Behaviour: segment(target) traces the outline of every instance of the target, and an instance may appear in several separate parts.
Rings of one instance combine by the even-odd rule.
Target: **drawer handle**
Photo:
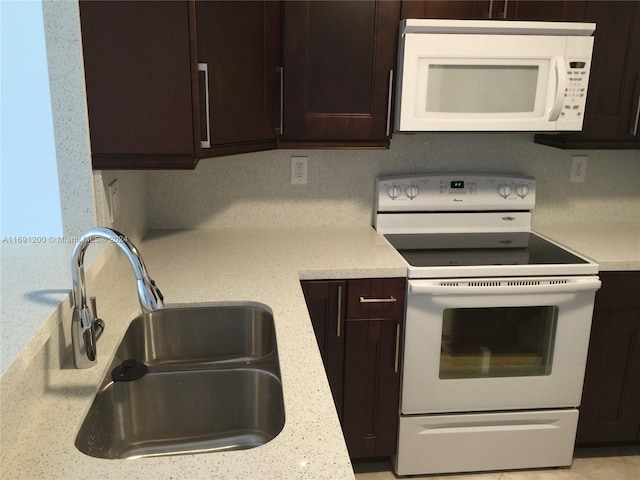
[[[392,303],[397,302],[397,297],[396,299],[393,295],[387,298],[366,298],[362,296],[359,297],[359,302],[362,303]]]

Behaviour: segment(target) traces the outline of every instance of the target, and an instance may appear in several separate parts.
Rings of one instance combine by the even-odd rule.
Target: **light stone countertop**
[[[371,227],[304,228],[155,231],[138,245],[150,273],[165,295],[167,303],[234,302],[252,301],[267,305],[274,313],[282,375],[286,420],[284,430],[267,445],[242,451],[121,461],[95,459],[78,452],[72,443],[116,347],[131,319],[140,313],[132,274],[122,255],[114,249],[107,262],[97,262],[100,274],[93,280],[93,268],[89,277],[88,292],[98,297],[98,309],[107,327],[98,344],[99,363],[91,369],[77,370],[69,366],[69,335],[70,303],[66,297],[0,378],[2,399],[1,471],[3,478],[22,479],[186,479],[248,478],[255,479],[330,479],[353,478],[353,474],[299,282],[303,279],[361,278],[404,276],[406,269],[400,256]],[[640,226],[635,224],[603,225],[542,225],[535,230],[599,262],[601,270],[640,270]],[[26,292],[23,303],[48,303],[48,311],[70,283],[67,259],[54,257],[51,266],[64,272],[50,277],[52,284],[38,284],[35,292]],[[3,304],[3,351],[14,319],[6,318]],[[3,257],[3,290],[21,282],[5,282],[6,257]],[[11,311],[22,308],[18,303]]]
[[[2,459],[2,477],[15,479],[163,479],[353,479],[353,472],[300,286],[299,279],[390,277],[406,275],[406,268],[400,256],[370,227],[343,228],[235,229],[152,232],[138,247],[150,274],[162,290],[167,303],[236,302],[250,301],[267,305],[274,314],[285,405],[285,427],[276,438],[264,445],[249,450],[128,460],[108,460],[92,458],[81,453],[74,447],[74,440],[99,383],[130,320],[139,313],[133,275],[124,261],[120,262],[115,281],[107,292],[97,291],[88,284],[88,294],[98,296],[98,310],[107,327],[98,344],[98,364],[84,371],[71,368],[67,357],[61,368],[55,366],[56,348],[46,344],[41,355],[29,352],[36,367],[26,369],[26,381],[13,372],[2,379],[3,424]],[[21,401],[32,399],[32,408],[20,410]],[[60,321],[68,324],[68,306]]]
[[[600,271],[640,270],[640,223],[613,223],[607,224],[600,223],[594,224],[549,224],[536,226],[535,230],[549,237],[555,241],[591,258],[598,263]]]

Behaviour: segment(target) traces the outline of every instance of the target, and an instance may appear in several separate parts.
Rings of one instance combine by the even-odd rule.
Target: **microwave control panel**
[[[534,209],[536,185],[534,177],[525,176],[474,173],[438,173],[401,176],[381,177],[377,179],[377,212],[455,211],[474,211],[491,209],[502,210],[519,210],[526,211]]]
[[[566,86],[565,86],[563,107],[560,114],[560,120],[569,120],[582,122],[586,104],[586,98],[589,74],[589,68],[588,61],[584,60],[575,60],[567,59],[566,64]]]

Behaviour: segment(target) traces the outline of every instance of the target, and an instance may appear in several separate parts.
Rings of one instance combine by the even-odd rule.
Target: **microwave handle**
[[[555,121],[559,118],[564,101],[564,97],[566,86],[567,75],[565,65],[564,58],[559,56],[554,58],[554,65],[556,77],[556,93],[553,105],[549,113],[549,121]]]

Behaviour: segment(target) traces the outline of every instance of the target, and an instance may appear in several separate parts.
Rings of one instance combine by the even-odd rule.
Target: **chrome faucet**
[[[92,241],[96,239],[104,239],[115,244],[122,250],[129,260],[136,275],[138,295],[142,311],[146,313],[163,307],[163,297],[160,291],[148,274],[143,261],[136,247],[122,234],[109,228],[97,227],[88,230],[81,234],[74,248],[71,261],[73,289],[73,300],[74,306],[71,329],[72,333],[72,344],[75,368],[87,368],[95,365],[97,352],[96,345],[97,340],[104,330],[104,322],[98,318],[95,297],[90,298],[90,306],[87,303],[84,269],[84,258],[86,250]]]

